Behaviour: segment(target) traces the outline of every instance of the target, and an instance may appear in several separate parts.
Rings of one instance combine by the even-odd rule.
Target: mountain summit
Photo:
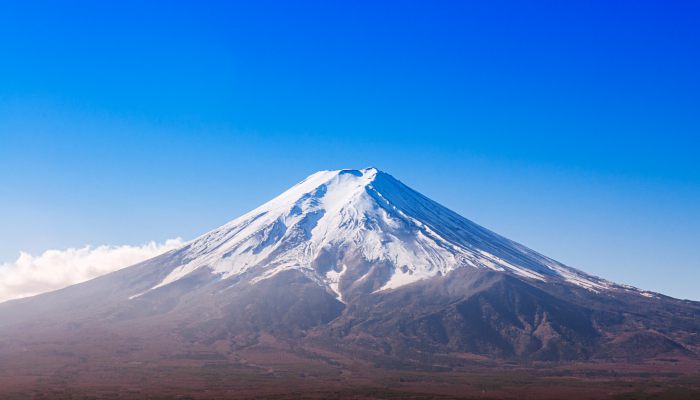
[[[374,168],[318,171],[270,201],[238,218],[190,242],[180,251],[183,262],[150,290],[156,290],[205,268],[220,279],[245,279],[255,283],[269,278],[283,271],[294,269],[333,292],[338,299],[355,295],[397,288],[423,279],[446,275],[458,268],[500,271],[530,280],[546,281],[564,281],[595,291],[624,288],[568,267],[479,226],[413,190],[390,175]]]

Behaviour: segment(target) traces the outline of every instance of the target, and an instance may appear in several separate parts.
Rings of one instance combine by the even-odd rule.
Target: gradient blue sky
[[[13,261],[21,250],[34,252],[87,244],[134,244],[180,236],[188,240],[258,205],[318,169],[375,166],[478,223],[570,265],[613,280],[685,298],[700,299],[700,1],[603,1],[569,2],[432,2],[160,2],[3,2],[0,12],[0,261]]]

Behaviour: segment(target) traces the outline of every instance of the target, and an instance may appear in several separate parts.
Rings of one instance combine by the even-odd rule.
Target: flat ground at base
[[[506,364],[472,365],[434,371],[380,367],[376,364],[354,360],[348,356],[307,349],[290,349],[275,343],[263,344],[240,350],[232,351],[219,346],[173,346],[165,341],[157,345],[130,348],[103,346],[98,350],[93,346],[78,344],[58,346],[54,343],[32,343],[31,348],[5,347],[0,354],[0,398],[91,399],[191,398],[195,399],[240,398],[295,399],[420,399],[441,398],[486,399],[521,399],[526,398],[549,399],[700,399],[700,364],[699,360],[670,358],[637,363],[575,363],[543,365],[524,367]],[[172,351],[173,347],[187,351]]]

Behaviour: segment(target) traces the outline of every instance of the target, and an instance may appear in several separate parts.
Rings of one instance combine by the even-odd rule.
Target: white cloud
[[[37,257],[22,251],[16,262],[0,263],[0,302],[12,299],[30,296],[62,288],[74,284],[86,281],[101,275],[124,268],[181,246],[183,242],[181,238],[167,240],[165,243],[157,243],[152,241],[141,246],[124,245],[120,246],[104,245],[96,247],[88,246],[80,248],[71,248],[63,250],[47,250]]]

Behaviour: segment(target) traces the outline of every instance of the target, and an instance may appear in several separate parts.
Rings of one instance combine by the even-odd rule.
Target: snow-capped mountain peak
[[[391,176],[374,168],[356,170],[349,169],[317,172],[268,202],[232,221],[191,241],[182,248],[184,262],[163,279],[154,289],[170,284],[202,268],[209,269],[218,279],[243,278],[254,284],[289,269],[299,270],[314,281],[332,291],[341,300],[346,293],[369,292],[396,288],[423,279],[447,274],[457,268],[486,268],[540,281],[563,280],[596,291],[611,287],[611,283],[568,267],[494,233],[464,218],[411,189]]]

